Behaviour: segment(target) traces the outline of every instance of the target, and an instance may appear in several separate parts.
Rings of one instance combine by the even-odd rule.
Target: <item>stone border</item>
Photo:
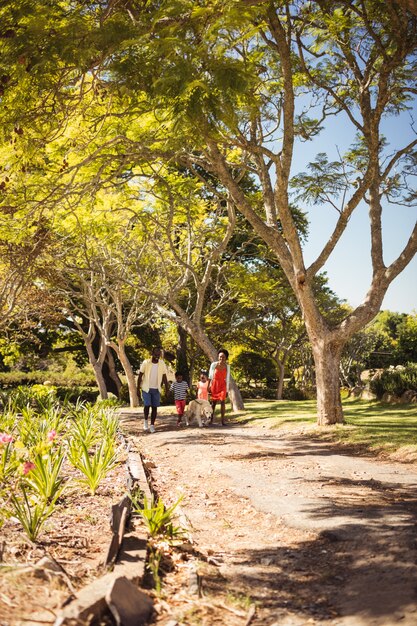
[[[112,506],[111,522],[112,536],[106,558],[106,566],[112,566],[112,571],[105,574],[78,591],[73,599],[63,606],[56,619],[54,626],[63,626],[101,618],[110,611],[118,625],[129,626],[140,626],[148,621],[153,611],[153,600],[137,586],[144,579],[147,555],[147,534],[140,528],[126,533],[126,526],[130,513],[130,500],[126,494],[118,504]],[[129,445],[127,455],[128,487],[130,491],[136,486],[140,486],[141,491],[150,499],[151,493],[140,454],[129,451]]]

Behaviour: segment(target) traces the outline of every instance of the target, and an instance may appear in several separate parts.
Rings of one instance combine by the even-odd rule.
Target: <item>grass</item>
[[[373,451],[393,453],[402,451],[404,457],[417,459],[417,405],[384,404],[373,401],[364,401],[356,399],[345,399],[343,403],[344,413],[346,424],[315,428],[316,420],[316,401],[245,401],[245,411],[236,414],[235,421],[271,428],[279,428],[295,425],[305,425],[310,427],[308,431],[312,435],[347,444],[360,446]]]

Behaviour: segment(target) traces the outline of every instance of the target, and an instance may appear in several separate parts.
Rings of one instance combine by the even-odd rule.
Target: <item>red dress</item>
[[[225,401],[227,394],[226,380],[227,374],[227,368],[219,369],[216,367],[214,370],[213,378],[211,382],[211,399],[214,401]]]

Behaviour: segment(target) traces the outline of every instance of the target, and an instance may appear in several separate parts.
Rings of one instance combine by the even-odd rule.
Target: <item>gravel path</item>
[[[203,575],[207,595],[224,593],[226,588],[241,599],[245,597],[256,604],[256,611],[249,622],[253,626],[318,624],[340,626],[387,626],[398,623],[408,626],[417,625],[417,465],[386,462],[347,453],[335,445],[309,438],[293,430],[258,428],[232,424],[201,429],[194,427],[178,429],[168,407],[164,407],[155,434],[143,434],[140,416],[125,410],[124,427],[138,446],[151,469],[155,490],[169,503],[183,495],[182,509],[188,519],[196,548],[203,561],[212,565]],[[236,615],[224,624],[245,624]]]

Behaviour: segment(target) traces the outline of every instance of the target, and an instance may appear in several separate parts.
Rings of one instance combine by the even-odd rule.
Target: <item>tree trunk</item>
[[[136,383],[135,376],[130,362],[125,351],[124,343],[120,340],[118,340],[118,344],[111,342],[109,345],[116,353],[122,365],[126,378],[129,392],[130,406],[132,408],[139,406],[139,400]]]
[[[242,397],[239,389],[236,383],[232,377],[230,381],[229,392],[229,397],[232,407],[233,412],[244,410],[244,405]]]
[[[105,365],[108,367],[108,378],[106,381],[107,389],[113,393],[118,397],[122,383],[118,375],[112,350],[109,346],[108,348],[105,361],[103,364],[103,370]]]
[[[343,346],[333,343],[321,342],[312,346],[315,364],[315,373],[316,377],[318,425],[324,426],[334,424],[340,424],[344,423],[343,412],[340,393],[340,387],[339,372],[341,351]]]
[[[284,363],[280,361],[276,361],[277,369],[277,380],[276,399],[278,400],[282,400],[283,394],[284,378],[285,374],[285,370]]]
[[[185,314],[186,313],[173,303],[172,305],[178,316],[177,323],[181,325],[183,329],[187,332],[206,355],[209,358],[213,361],[217,360],[217,350],[199,325],[196,324]],[[233,412],[237,411],[244,410],[244,403],[240,392],[232,376],[230,382],[229,396],[232,406]]]
[[[94,336],[92,342],[92,349],[95,357],[101,364],[102,371],[101,375],[105,384],[107,393],[105,397],[107,398],[109,392],[119,397],[119,391],[121,386],[121,382],[116,371],[113,355],[110,347],[106,346],[103,354],[101,345],[104,340],[96,323],[94,326]]]
[[[99,390],[99,394],[101,399],[107,399],[108,395],[107,388],[103,375],[102,368],[102,363],[96,359],[91,342],[84,335],[84,339],[90,364],[92,365],[97,384]]]
[[[187,345],[187,340],[188,334],[178,323],[177,327],[178,335],[178,342],[176,350],[176,370],[182,372],[184,378],[191,386],[190,373],[190,369],[188,364]]]

